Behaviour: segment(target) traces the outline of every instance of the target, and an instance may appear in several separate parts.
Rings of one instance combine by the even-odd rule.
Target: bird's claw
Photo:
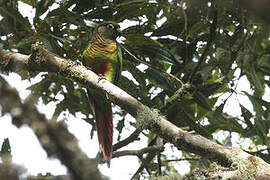
[[[104,79],[106,79],[106,77],[102,74],[98,74],[98,82]]]
[[[69,67],[73,66],[74,65],[75,65],[74,61],[69,61],[68,64]]]
[[[82,61],[79,60],[75,60],[75,64],[78,65],[83,65]]]
[[[88,70],[92,71],[92,68],[89,66],[85,66],[87,69]]]
[[[78,60],[72,61],[71,60],[68,62],[68,66],[81,65],[82,65],[82,62]]]

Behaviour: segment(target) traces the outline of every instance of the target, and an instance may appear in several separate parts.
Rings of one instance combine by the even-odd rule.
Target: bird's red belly
[[[92,62],[91,63],[90,61],[89,66],[93,72],[94,71],[96,74],[100,74],[104,75],[109,72],[110,68],[109,64],[107,63],[97,63],[99,64]]]

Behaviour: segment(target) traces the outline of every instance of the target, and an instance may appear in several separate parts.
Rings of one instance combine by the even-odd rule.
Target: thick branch
[[[25,176],[26,170],[25,168],[15,164],[13,164],[10,162],[2,162],[4,163],[0,163],[0,179],[3,180],[15,180],[22,179],[22,178],[22,176]],[[71,175],[59,175],[57,176],[46,177],[34,176],[30,176],[26,178],[23,178],[23,179],[32,180],[72,180],[70,176]]]
[[[254,173],[255,179],[270,178],[270,165],[265,162],[261,159],[245,152],[238,148],[228,147],[222,146],[199,135],[195,135],[184,131],[168,121],[164,117],[159,115],[156,111],[152,110],[138,101],[127,93],[104,79],[100,80],[96,74],[80,65],[69,65],[70,61],[58,57],[44,49],[41,45],[34,45],[32,54],[28,64],[32,64],[30,69],[40,71],[40,70],[59,73],[76,81],[87,87],[97,89],[108,93],[110,100],[124,109],[137,118],[138,127],[142,128],[146,128],[154,132],[165,140],[173,144],[178,148],[187,152],[191,152],[217,162],[222,165],[227,167],[231,166],[232,162],[238,162],[242,160],[245,161],[245,165],[248,167],[254,166],[256,170]],[[3,60],[3,54],[5,57],[5,53],[0,53],[0,65]],[[16,64],[16,60],[12,60],[13,64]],[[29,59],[25,59],[26,64]]]
[[[57,123],[55,120],[47,121],[44,115],[39,113],[33,103],[31,98],[26,99],[24,103],[21,103],[21,101],[16,90],[11,88],[0,76],[0,104],[2,108],[2,113],[11,113],[13,119],[12,120],[13,124],[19,127],[23,124],[26,124],[31,127],[39,139],[40,143],[50,156],[55,155],[60,159],[62,163],[66,165],[72,177],[77,180],[87,180],[90,176],[94,179],[103,179],[100,173],[97,168],[97,164],[95,160],[88,158],[79,148],[74,136],[68,132],[68,131],[62,122]]]

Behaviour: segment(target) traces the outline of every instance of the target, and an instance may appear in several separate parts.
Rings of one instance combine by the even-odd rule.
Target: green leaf
[[[15,33],[16,31],[21,30],[26,31],[23,33],[29,32],[27,33],[32,32],[30,23],[27,18],[24,18],[20,12],[16,9],[11,7],[8,7],[0,9],[2,10],[10,17],[11,17],[14,23],[13,22],[14,28]],[[21,27],[18,26],[20,25]]]
[[[97,27],[98,25],[98,24],[92,21],[88,20],[84,20],[84,21],[86,25],[87,26],[93,28],[93,29]]]
[[[243,134],[244,130],[240,123],[239,123],[237,118],[229,117],[224,120],[228,120],[228,122],[224,121],[226,123],[223,125],[228,126],[229,129],[228,130],[240,133],[241,134]]]
[[[248,97],[249,98],[253,105],[253,107],[256,113],[256,116],[264,116],[262,117],[266,118],[268,117],[268,113],[270,110],[270,102],[264,101],[264,100],[253,95],[249,95],[248,93],[244,91],[244,92]],[[266,109],[266,110],[264,109],[265,107]]]
[[[196,91],[193,95],[193,98],[196,103],[199,103],[197,104],[209,111],[212,111],[212,107],[210,105],[208,101],[208,97],[207,99],[200,91]]]
[[[248,94],[248,93],[244,91],[244,92],[248,97],[252,103],[253,105],[253,107],[256,113],[261,114],[265,113],[264,112],[263,108],[262,110],[262,104],[257,100],[259,99],[257,99],[253,96]]]
[[[36,12],[35,17],[38,17],[45,13],[48,9],[54,2],[55,1],[45,0],[41,0],[39,1],[38,1],[36,9]]]
[[[253,128],[253,125],[251,121],[250,120],[253,115],[252,114],[250,111],[240,104],[240,108],[241,108],[242,115],[248,127],[251,129]]]
[[[205,137],[206,137],[210,138],[211,136],[211,135],[205,127],[199,124],[201,123],[195,121],[197,120],[191,115],[193,114],[189,114],[191,113],[186,111],[186,106],[184,111],[183,109],[184,115],[185,113],[186,120],[191,128],[195,130],[196,132]]]
[[[119,83],[118,83],[121,88],[126,91],[130,93],[133,97],[138,98],[136,97],[140,97],[140,92],[141,94],[139,87],[134,84],[132,80],[130,80],[124,76],[122,76],[119,81]]]
[[[44,174],[40,173],[36,176],[40,177],[45,178],[53,177],[53,175],[49,172],[47,172],[47,173],[43,175]]]
[[[181,33],[182,29],[183,26],[184,28],[184,22],[179,19],[175,17],[172,19],[170,19],[167,21],[160,27],[155,30],[152,35],[155,36],[159,36],[172,35],[177,36]],[[183,18],[181,17],[177,16],[180,18]],[[179,28],[176,28],[177,27]]]
[[[244,132],[244,130],[240,123],[239,125],[238,119],[230,116],[225,113],[223,113],[223,110],[225,103],[224,103],[217,107],[214,113],[210,112],[207,116],[210,123],[210,125],[207,125],[207,129],[211,132],[214,132],[218,130],[226,130],[232,132],[237,132],[243,134]]]
[[[66,23],[64,22],[69,22],[69,24],[73,24],[83,26],[84,24],[89,25],[85,23],[90,21],[86,20],[81,20],[83,21],[77,20],[79,19],[79,15],[75,14],[77,13],[72,12],[68,9],[61,6],[60,7],[49,12],[45,19],[47,22],[51,22],[48,24],[54,25],[55,23],[55,21],[60,20],[60,22]],[[64,18],[63,16],[64,14]]]
[[[152,82],[157,86],[163,89],[165,89],[169,91],[172,91],[173,92],[175,88],[174,88],[170,82],[161,72],[151,69],[147,69],[145,72],[147,78],[151,80],[151,82]]]
[[[101,3],[104,3],[104,1],[88,0],[78,0],[80,1],[72,0],[74,1],[68,0],[65,7],[70,7],[71,5],[75,5],[76,3],[76,5],[73,10],[74,11],[79,13],[80,14],[85,11],[89,11],[89,9],[92,9],[98,6],[101,6]]]
[[[45,48],[52,52],[56,51],[55,50],[52,45],[50,41],[51,40],[49,40],[45,37],[40,37],[40,40],[43,44]]]
[[[31,52],[31,45],[35,43],[37,41],[37,37],[33,36],[29,36],[31,37],[27,37],[23,39],[16,44],[16,46],[20,52],[27,53],[25,54],[30,54]]]
[[[259,117],[256,117],[255,120],[255,126],[257,133],[262,140],[262,142],[264,142],[266,133],[267,133],[269,129],[267,129],[267,128],[264,124],[263,120]]]
[[[269,77],[270,75],[270,55],[268,54],[263,56],[258,60],[257,67],[258,65],[258,70],[268,75]]]
[[[162,44],[155,40],[154,40],[149,37],[145,36],[141,34],[127,34],[126,36],[125,34],[126,41],[125,39],[125,43],[131,47],[137,47],[149,45],[158,46],[162,46]]]
[[[258,75],[256,71],[255,72],[255,68],[254,65],[252,65],[249,70],[251,79],[251,83],[255,86],[256,90],[261,94],[263,94],[264,90],[264,88]]]
[[[200,106],[199,107],[198,105],[196,118],[199,120],[201,120],[206,117],[209,113],[213,113],[213,111],[210,111]],[[210,107],[214,107],[214,106],[218,99],[218,97],[213,98],[209,99],[208,100]]]
[[[19,0],[31,6],[36,7],[38,0]]]
[[[2,156],[7,155],[11,155],[11,147],[9,141],[9,139],[7,138],[5,138],[3,143],[1,149],[0,155]]]
[[[223,71],[226,72],[229,68],[230,70],[231,65],[234,61],[231,60],[231,51],[230,51],[226,49],[221,48],[217,48],[216,53],[216,62]]]
[[[117,13],[114,15],[116,19],[121,21],[122,20],[128,18],[137,18],[145,14],[149,14],[148,12],[152,10],[152,12],[155,5],[154,3],[152,4],[143,3],[131,4],[126,3],[125,5],[120,6],[120,8],[118,8]],[[152,9],[150,8],[153,7]]]
[[[120,120],[118,121],[116,129],[117,129],[119,133],[117,139],[119,141],[121,137],[122,136],[120,136],[124,127],[125,122],[124,124],[125,120],[125,119]]]
[[[151,59],[167,63],[174,64],[179,64],[180,62],[176,60],[172,54],[164,47],[152,45],[144,45],[138,48],[140,52]]]
[[[201,33],[202,30],[206,30],[208,27],[210,25],[201,21],[196,22],[198,23],[193,24],[189,32],[190,35],[196,35],[200,33]]]

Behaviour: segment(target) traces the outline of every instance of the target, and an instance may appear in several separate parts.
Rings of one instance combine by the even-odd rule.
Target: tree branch
[[[29,59],[26,58],[29,56],[23,56],[25,66],[27,70],[31,69],[33,71],[45,71],[59,73],[76,81],[89,88],[93,88],[107,93],[110,100],[124,109],[137,118],[137,127],[143,129],[149,129],[165,140],[171,143],[176,147],[184,151],[194,153],[210,160],[218,162],[222,166],[229,167],[233,164],[238,166],[240,162],[244,162],[244,165],[248,168],[252,167],[255,168],[254,175],[255,179],[270,178],[270,165],[268,164],[260,158],[247,153],[238,148],[222,146],[199,135],[192,134],[184,131],[168,121],[155,110],[153,110],[144,105],[124,91],[104,79],[101,80],[97,75],[83,66],[75,64],[76,65],[70,65],[70,61],[56,56],[45,49],[40,44],[35,44],[32,49],[32,53]],[[10,65],[12,67],[19,63],[21,59],[13,58],[7,63],[6,67]],[[0,65],[9,52],[5,51],[0,51]],[[12,52],[8,55],[14,57]]]
[[[138,139],[138,137],[141,132],[140,130],[136,129],[130,136],[123,140],[118,142],[117,143],[113,145],[113,151],[115,151],[125,146],[134,141]]]
[[[114,7],[118,8],[122,6],[132,5],[135,4],[145,3],[148,1],[144,0],[134,0],[132,1],[124,2],[120,4],[118,4]]]
[[[162,161],[167,163],[168,162],[183,161],[198,161],[202,158],[181,158],[177,159],[172,159],[164,160]]]
[[[155,156],[160,154],[160,152],[164,150],[164,148],[164,144],[162,139],[158,137],[157,137],[153,139],[154,141],[155,146],[154,144],[154,146],[159,147],[163,147],[163,148],[158,149],[157,151],[153,151],[147,154],[148,155],[144,158],[142,157],[140,158],[142,162],[140,166],[134,174],[131,179],[132,179],[136,178],[139,173],[141,173],[145,168],[149,174],[150,175],[151,175],[149,171],[148,170],[147,165],[153,160]],[[147,145],[151,147],[154,147],[152,146],[150,146],[151,142]],[[160,164],[159,165],[160,167]]]
[[[141,132],[141,130],[137,129],[130,135],[130,136],[123,140],[118,142],[117,143],[113,145],[113,151],[116,151],[121,148],[125,146],[134,141],[139,139],[138,137]],[[105,163],[105,161],[102,154],[100,153],[102,152],[98,152],[95,159],[96,159],[98,163]]]
[[[139,150],[128,150],[113,152],[113,158],[115,158],[123,156],[136,156],[141,157],[143,154],[148,153],[161,151],[164,147],[162,146],[149,146],[151,147],[147,147]]]
[[[48,154],[50,156],[56,155],[60,160],[68,169],[72,177],[77,180],[88,180],[90,176],[94,179],[104,179],[97,168],[97,164],[95,160],[88,158],[79,148],[74,136],[68,132],[66,128],[63,123],[52,120],[51,121],[47,121],[44,115],[40,114],[33,103],[34,101],[30,98],[26,99],[24,103],[22,103],[16,90],[12,88],[6,83],[4,79],[0,77],[0,104],[2,108],[2,113],[11,113],[12,117],[12,123],[19,127],[23,124],[30,126],[37,136],[41,144]]]

